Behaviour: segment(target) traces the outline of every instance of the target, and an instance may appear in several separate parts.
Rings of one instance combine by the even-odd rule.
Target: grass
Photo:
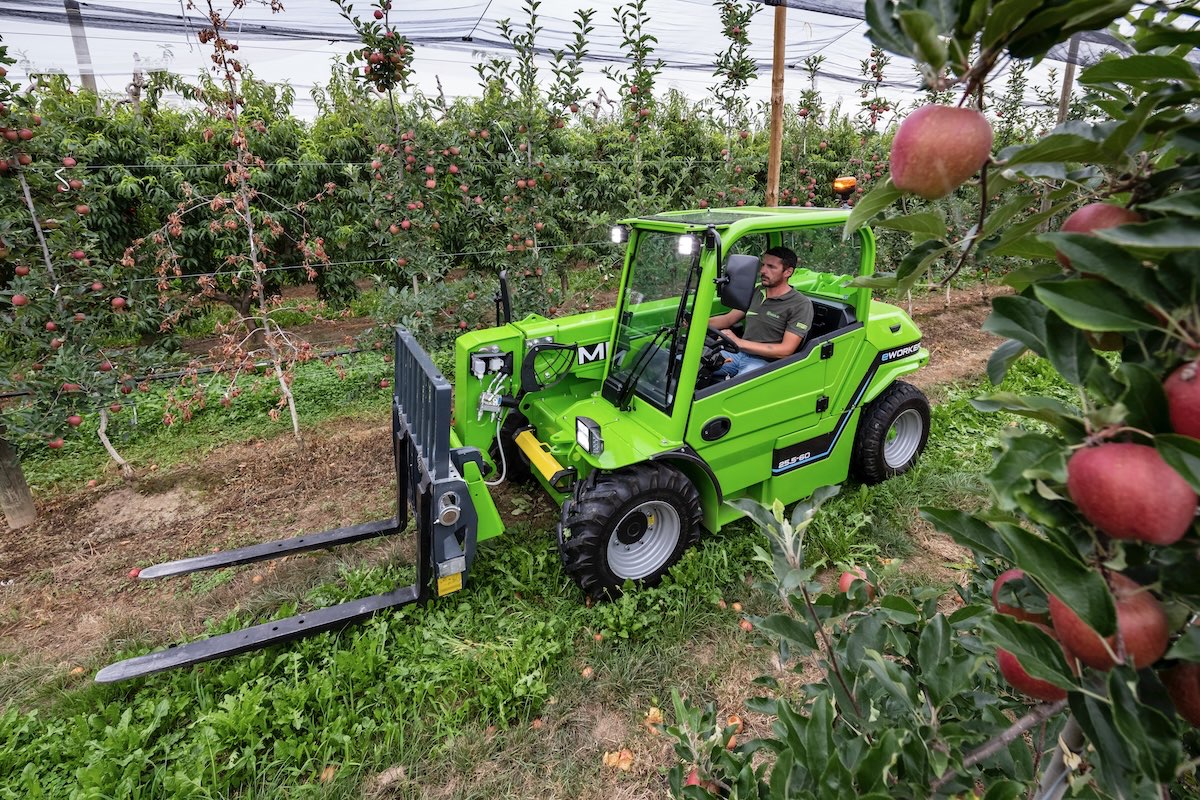
[[[624,782],[661,795],[662,742],[646,741],[637,724],[649,705],[666,706],[671,687],[705,699],[747,692],[745,659],[766,660],[736,629],[737,613],[717,607],[717,599],[742,599],[753,612],[772,609],[772,600],[749,589],[753,547],[765,540],[747,521],[729,526],[687,554],[663,585],[587,609],[560,567],[553,537],[543,524],[525,522],[481,547],[469,590],[424,608],[407,607],[343,631],[125,684],[103,686],[55,671],[50,684],[26,673],[16,660],[4,664],[5,709],[0,715],[0,797],[68,796],[179,797],[359,797],[367,780],[395,766],[391,797],[612,796]],[[934,411],[934,432],[919,469],[874,488],[846,485],[810,530],[809,559],[834,564],[868,555],[903,556],[917,505],[977,506],[993,448],[1011,417],[979,413],[969,403],[980,386],[947,387]],[[186,426],[141,432],[127,444],[130,454],[153,455],[161,466],[192,457],[218,444],[278,431],[281,425],[264,419],[269,392],[242,411],[211,406]],[[296,381],[309,424],[387,405],[376,381],[387,365],[366,357],[360,374],[346,384],[315,369],[304,377],[340,393],[333,401],[313,396]],[[410,577],[402,566],[345,563],[335,577],[301,593],[305,608],[390,590]],[[98,467],[97,454],[78,442],[56,461],[35,457],[25,465],[42,488],[80,479]],[[1026,357],[1016,364],[1009,382],[1023,391],[1070,395],[1043,362]],[[600,752],[640,741],[636,774],[619,775],[599,766]],[[87,675],[112,658],[146,651],[151,643],[126,643],[86,664]],[[209,633],[235,630],[252,621],[244,612],[216,621]],[[284,600],[264,613],[288,616],[298,603]],[[578,672],[591,665],[596,678],[586,682]]]
[[[164,427],[161,420],[171,406],[172,397],[190,395],[191,389],[176,385],[154,384],[148,392],[132,394],[119,413],[110,415],[109,436],[117,450],[135,466],[157,465],[160,470],[199,456],[221,445],[291,433],[286,408],[275,421],[268,414],[279,402],[273,378],[261,374],[244,384],[245,390],[227,409],[218,402],[227,385],[222,378],[212,378],[206,386],[204,406],[196,410],[191,420]],[[340,358],[336,367],[317,361],[297,365],[293,389],[302,425],[310,429],[334,417],[385,413],[390,403],[391,390],[378,387],[381,379],[391,377],[392,367],[379,353],[370,352]],[[22,467],[32,488],[42,494],[74,487],[116,471],[95,433],[99,423],[97,414],[86,414],[82,426],[66,440],[62,450],[52,451],[41,445],[18,445]]]

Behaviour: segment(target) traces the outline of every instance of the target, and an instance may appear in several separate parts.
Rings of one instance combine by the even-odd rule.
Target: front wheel
[[[646,586],[657,584],[688,548],[698,542],[702,518],[699,494],[689,480],[675,469],[662,464],[647,463],[636,465],[611,473],[594,473],[578,484],[572,496],[562,506],[560,552],[565,570],[589,597],[614,599],[622,594],[621,587],[627,579]]]
[[[862,410],[854,450],[854,472],[863,483],[874,484],[908,471],[915,463],[926,445],[930,428],[930,409],[928,401],[920,390],[907,383],[896,381]]]

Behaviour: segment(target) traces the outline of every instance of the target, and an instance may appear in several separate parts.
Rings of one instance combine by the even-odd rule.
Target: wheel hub
[[[615,533],[620,544],[631,545],[639,542],[653,523],[651,516],[643,512],[630,514],[620,525]]]

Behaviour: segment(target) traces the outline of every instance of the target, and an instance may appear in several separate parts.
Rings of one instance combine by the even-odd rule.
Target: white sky
[[[295,114],[306,119],[316,114],[309,89],[328,80],[331,62],[352,49],[353,29],[330,0],[284,0],[286,11],[276,16],[255,5],[239,13],[232,36],[240,45],[239,57],[264,81],[290,83],[296,90]],[[100,91],[123,94],[139,56],[143,67],[164,66],[188,78],[209,66],[209,49],[195,41],[195,27],[185,26],[181,0],[110,0],[81,3],[88,47]],[[508,17],[522,30],[526,18],[520,0],[463,0],[443,2],[395,0],[391,18],[400,32],[416,40],[415,77],[419,90],[435,94],[439,77],[447,96],[477,95],[479,86],[473,64],[502,53],[496,21]],[[718,11],[709,0],[647,0],[650,20],[647,31],[659,39],[656,55],[670,63],[659,78],[658,91],[675,88],[694,99],[706,98],[716,82],[712,75],[712,62],[727,43],[721,32]],[[818,85],[827,102],[843,97],[843,110],[851,110],[859,98],[854,93],[860,80],[860,63],[870,52],[863,21],[791,9],[787,11],[786,63],[797,66],[807,55],[825,56]],[[27,70],[60,70],[77,79],[80,71],[69,28],[62,16],[62,0],[0,0],[0,37],[20,63],[10,71],[10,77],[21,79]],[[597,59],[619,58],[621,33],[613,18],[614,0],[604,4],[579,0],[555,0],[541,5],[539,45],[564,47],[572,33],[576,8],[596,8],[589,51]],[[747,31],[761,71],[748,91],[751,101],[769,101],[774,9],[762,6]],[[916,96],[916,75],[910,62],[894,57],[885,76],[900,85],[884,88],[884,96],[908,103]],[[807,85],[807,75],[798,68],[785,70],[785,99],[792,102]],[[614,88],[600,71],[605,62],[586,62],[583,83],[593,90],[606,85],[611,98]],[[1049,61],[1030,72],[1031,83],[1048,85],[1047,69],[1064,65]],[[245,31],[263,24],[278,35],[268,38],[249,37]],[[372,7],[360,0],[355,12],[369,16]],[[118,18],[121,28],[105,27],[100,20]],[[331,38],[295,38],[324,32]],[[553,78],[546,65],[543,84]],[[473,42],[461,41],[473,32]]]

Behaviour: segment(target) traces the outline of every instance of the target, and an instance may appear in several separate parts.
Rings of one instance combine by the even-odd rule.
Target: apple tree
[[[122,410],[125,396],[134,391],[147,366],[162,363],[166,355],[152,348],[135,348],[116,343],[135,327],[133,317],[156,318],[154,307],[143,309],[117,264],[103,257],[96,235],[85,224],[92,211],[95,177],[86,170],[83,142],[42,122],[35,91],[20,92],[7,77],[5,65],[13,63],[0,45],[0,286],[0,324],[6,333],[0,340],[0,390],[10,398],[0,409],[4,426],[18,441],[37,442],[52,449],[62,448],[93,413],[99,422],[82,429],[95,432],[126,478],[132,470],[107,437],[111,418]]]
[[[785,520],[781,509],[745,508],[771,533],[773,580],[787,610],[757,621],[759,628],[779,640],[783,656],[820,651],[827,674],[795,701],[782,696],[759,705],[775,717],[773,736],[726,749],[730,736],[708,711],[680,702],[674,787],[685,796],[860,797],[1163,797],[1195,792],[1200,718],[1200,593],[1193,574],[1200,547],[1196,519],[1200,474],[1200,165],[1194,102],[1200,81],[1192,55],[1200,39],[1193,10],[1085,0],[1037,4],[1015,0],[867,3],[868,36],[882,49],[917,60],[930,87],[962,92],[959,107],[923,107],[904,119],[893,141],[890,177],[861,199],[846,232],[875,220],[920,234],[886,285],[910,288],[937,257],[950,256],[961,270],[976,254],[1018,256],[1028,264],[1003,279],[1012,291],[995,298],[985,329],[1006,339],[987,364],[994,390],[976,399],[976,407],[1026,420],[1006,431],[987,478],[992,502],[980,513],[925,507],[923,516],[976,554],[977,572],[953,614],[940,610],[933,589],[870,600],[869,586],[852,580],[848,593],[819,595],[803,559],[803,531],[823,493]],[[993,149],[992,131],[981,104],[989,81],[1006,59],[1038,59],[1071,36],[1106,28],[1123,49],[1083,69],[1078,77],[1095,109],[1094,118],[1065,122],[1033,142]],[[907,194],[937,203],[964,185],[977,198],[978,222],[960,242],[934,229],[928,206],[908,214],[894,206]],[[1074,392],[1075,402],[1003,390],[1004,376],[1017,358],[1042,358]]]

